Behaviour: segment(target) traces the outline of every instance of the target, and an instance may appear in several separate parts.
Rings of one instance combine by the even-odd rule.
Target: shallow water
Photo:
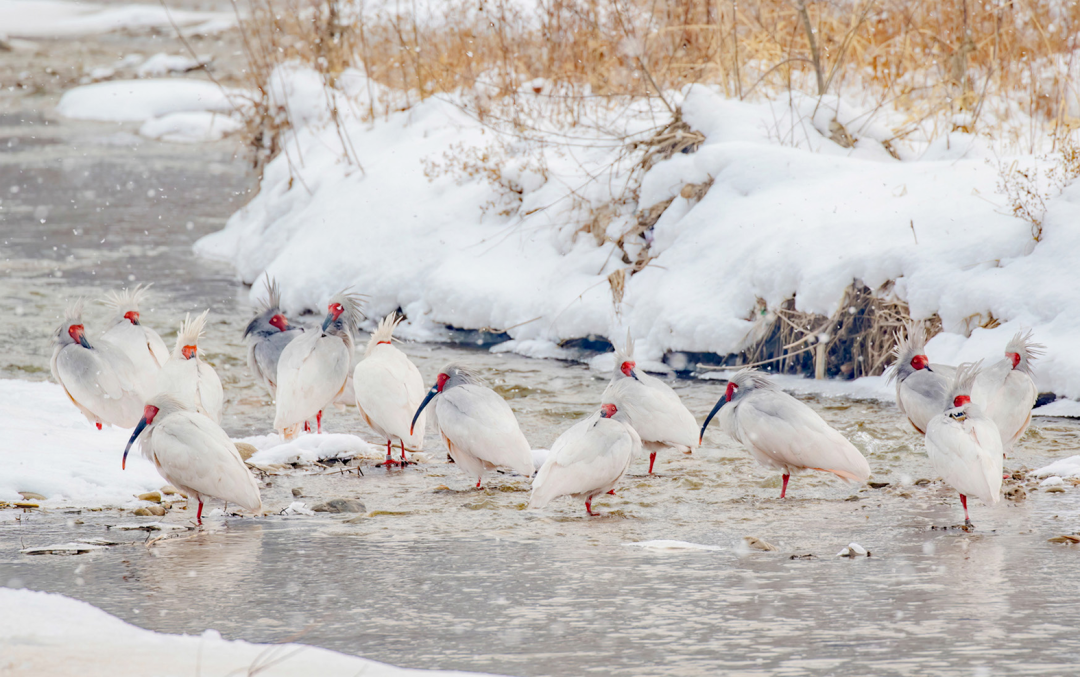
[[[374,458],[361,461],[365,475],[293,473],[265,477],[264,504],[276,513],[298,499],[312,504],[334,497],[359,497],[369,511],[359,516],[209,518],[205,529],[143,546],[144,534],[105,528],[138,520],[122,510],[0,513],[0,584],[59,592],[88,601],[143,628],[197,634],[208,628],[251,641],[301,641],[404,666],[466,669],[511,674],[691,674],[784,675],[1057,674],[1080,659],[1077,551],[1046,539],[1076,530],[1080,490],[1046,494],[1027,482],[1028,500],[987,507],[972,501],[975,533],[934,529],[963,519],[957,497],[934,479],[916,436],[905,428],[891,405],[811,396],[805,400],[865,452],[882,487],[849,486],[814,473],[793,478],[788,500],[778,500],[779,476],[761,469],[716,429],[695,455],[661,454],[654,477],[638,462],[615,496],[596,501],[604,517],[590,518],[568,498],[541,513],[525,511],[527,479],[495,474],[480,492],[446,458],[430,432],[423,464],[402,470],[376,469]],[[189,247],[197,236],[218,229],[254,185],[229,142],[188,148],[139,140],[130,127],[51,120],[46,97],[0,116],[0,154],[0,266],[0,378],[47,379],[51,332],[68,301],[134,282],[155,282],[145,320],[169,340],[185,311],[212,309],[204,353],[222,376],[227,396],[225,426],[233,436],[268,432],[272,413],[268,398],[247,373],[241,334],[253,310],[228,267],[194,258]],[[548,446],[572,421],[594,410],[605,383],[582,365],[522,358],[451,345],[404,344],[428,381],[450,360],[473,365],[508,397],[534,447]],[[1007,468],[1035,467],[1076,451],[1080,428],[1070,421],[1039,419]],[[26,556],[19,549],[78,538],[107,538],[131,543],[80,556]],[[722,393],[716,383],[672,382],[699,421]],[[371,437],[355,412],[327,412],[327,429]],[[717,546],[718,550],[674,550],[627,546],[663,538]],[[872,555],[852,560],[834,557],[851,540],[866,547]],[[745,535],[776,545],[770,553],[746,548]],[[105,314],[99,307],[86,318],[91,333]],[[176,509],[165,520],[186,525],[191,517]]]

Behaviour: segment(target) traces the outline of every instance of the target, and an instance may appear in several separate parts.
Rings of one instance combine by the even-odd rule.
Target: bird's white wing
[[[1037,397],[1037,388],[1029,375],[1021,371],[1012,369],[1011,361],[1004,360],[979,375],[972,390],[972,401],[980,406],[985,415],[995,423],[999,431],[1004,449],[1008,451],[1030,426],[1031,412]]]
[[[321,335],[316,332],[307,332],[289,343],[282,352],[279,362],[276,404],[275,429],[280,430],[314,418],[318,412],[330,405],[341,390],[347,377],[350,359],[349,352],[345,344],[339,337]]]
[[[156,375],[157,385],[154,392],[168,394],[177,400],[186,408],[193,410],[199,406],[198,391],[198,365],[192,360],[178,359],[168,361]]]
[[[628,468],[640,445],[640,440],[628,425],[608,419],[601,419],[597,413],[563,433],[552,446],[551,452],[533,482],[533,490],[529,506],[540,509],[559,496],[587,495],[607,490],[615,485]]]
[[[422,443],[426,422],[426,409],[418,419],[412,436],[409,432],[412,418],[424,397],[425,392],[422,376],[406,355],[391,345],[377,345],[370,351],[369,355],[358,363],[353,373],[353,385],[356,403],[363,416],[376,431],[388,439],[401,439],[411,448],[418,449]]]
[[[940,373],[923,369],[915,371],[902,381],[897,383],[897,405],[919,432],[925,433],[928,422],[943,411],[951,404],[947,402],[950,384],[948,379]]]
[[[770,459],[777,466],[814,469],[833,473],[848,480],[866,480],[870,474],[870,468],[865,458],[847,439],[829,425],[811,408],[787,394],[777,390],[762,390],[748,394],[737,406],[733,416],[738,431],[732,436]]]
[[[174,485],[187,487],[203,495],[215,497],[253,511],[261,511],[261,501],[256,481],[242,460],[234,444],[223,430],[204,415],[188,411],[177,411],[155,425],[149,440],[149,450],[144,445],[144,453],[153,460],[167,480]]]
[[[697,422],[673,389],[661,380],[641,372],[638,380],[631,378],[618,379],[609,384],[602,396],[602,403],[611,403],[626,414],[634,428],[645,442],[652,442],[690,451],[698,446],[699,434]]]
[[[130,383],[126,382],[96,349],[89,350],[73,345],[62,349],[56,357],[55,363],[58,377],[71,398],[80,406],[89,411],[104,422],[123,427],[135,427],[142,414],[142,397]]]
[[[532,476],[533,468],[530,445],[524,436],[510,406],[497,393],[482,385],[466,384],[448,389],[438,396],[440,400],[437,411],[439,428],[443,435],[456,446],[472,456],[497,466],[509,467],[524,475]]]
[[[165,364],[170,358],[170,353],[164,342],[154,330],[144,325],[140,325],[144,333],[148,351],[150,352],[151,356],[159,367]]]
[[[980,417],[970,417],[964,421],[958,421],[943,413],[931,420],[925,438],[927,454],[935,471],[950,485],[962,494],[976,497],[988,504],[997,503],[1000,498],[1000,489],[1002,478],[1003,457],[999,434],[991,420]]]
[[[198,396],[202,407],[205,411],[207,416],[215,422],[220,424],[222,413],[224,398],[223,388],[220,379],[211,364],[198,360]],[[168,367],[169,362],[164,366]]]

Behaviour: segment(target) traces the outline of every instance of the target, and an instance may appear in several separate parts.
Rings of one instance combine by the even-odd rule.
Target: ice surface
[[[121,80],[96,83],[73,88],[65,92],[57,106],[57,113],[69,118],[108,121],[143,121],[173,113],[197,111],[231,112],[243,104],[242,94],[233,90],[225,90],[208,81],[184,79],[146,79],[142,80]]]
[[[5,665],[15,666],[18,674],[77,674],[81,677],[108,677],[161,674],[164,666],[165,674],[192,675],[258,674],[263,677],[302,675],[363,675],[371,677],[478,674],[452,671],[434,671],[407,669],[301,644],[262,645],[224,639],[215,630],[207,630],[200,636],[163,634],[133,626],[87,603],[56,594],[20,589],[0,588],[0,649]]]
[[[242,128],[243,124],[235,118],[218,113],[203,111],[169,113],[168,114],[148,120],[140,127],[139,133],[146,137],[174,143],[196,143],[217,140]]]

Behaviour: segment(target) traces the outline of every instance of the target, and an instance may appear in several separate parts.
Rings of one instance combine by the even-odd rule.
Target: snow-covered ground
[[[185,33],[213,34],[236,25],[235,14],[222,12],[201,12],[172,9],[168,11],[158,4],[102,4],[61,0],[0,0],[0,35],[23,38],[47,38],[112,32],[125,29],[171,29],[170,17],[179,26],[186,28]]]
[[[199,675],[256,674],[267,677],[304,675],[385,677],[437,675],[460,676],[477,673],[407,669],[301,644],[262,645],[223,639],[218,632],[208,629],[199,636],[158,633],[133,626],[87,603],[61,595],[20,589],[0,588],[0,670],[11,675],[46,675],[77,674],[83,677],[107,676],[112,677],[158,674],[177,675]]]

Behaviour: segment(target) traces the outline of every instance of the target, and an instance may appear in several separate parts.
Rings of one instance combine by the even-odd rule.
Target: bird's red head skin
[[[960,407],[971,402],[971,398],[966,395],[960,395],[955,397],[953,403],[954,407]]]
[[[197,352],[197,346],[191,345],[185,345],[182,349],[182,354],[184,358],[188,360],[192,359],[196,356]]]
[[[342,304],[338,303],[333,303],[328,306],[328,311],[332,314],[332,318],[335,323],[344,311]]]
[[[80,343],[80,337],[84,332],[84,326],[80,324],[69,325],[68,331],[69,335],[76,343]]]
[[[123,316],[130,321],[132,325],[138,324],[140,316],[139,311],[129,311]]]
[[[725,396],[727,401],[729,402],[733,399],[734,393],[738,386],[734,382],[729,382],[726,391]]]
[[[910,363],[912,368],[916,370],[926,369],[929,364],[928,356],[919,354],[913,357]]]
[[[144,418],[146,421],[147,425],[152,424],[154,419],[159,412],[159,408],[153,405],[147,404],[144,409]]]
[[[449,378],[447,374],[441,372],[437,377],[436,386],[438,392],[442,392],[446,382]]]
[[[610,418],[614,416],[617,412],[617,407],[613,404],[608,403],[601,406],[601,418]]]
[[[286,331],[289,327],[288,321],[283,314],[276,314],[269,319],[269,324],[273,326],[282,332]]]
[[[623,374],[629,377],[636,366],[636,363],[632,361],[626,361],[621,364],[620,369]]]
[[[1008,357],[1011,359],[1013,369],[1017,368],[1021,360],[1020,353],[1008,353]]]

